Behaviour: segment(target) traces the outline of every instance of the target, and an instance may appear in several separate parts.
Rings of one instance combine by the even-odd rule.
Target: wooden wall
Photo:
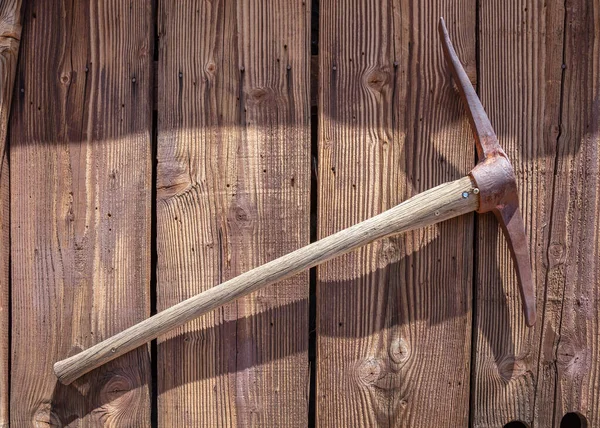
[[[283,426],[504,427],[592,427],[600,425],[600,8],[594,0],[487,2],[476,0],[239,0],[28,1],[0,0],[0,385],[0,427],[51,426]],[[94,371],[67,387],[57,383],[52,364],[200,291],[382,211],[430,187],[465,176],[474,164],[475,150],[467,119],[442,55],[436,26],[443,15],[458,53],[515,168],[536,283],[538,316],[535,328],[525,327],[513,267],[505,240],[492,216],[473,214],[399,236],[387,238],[220,308]]]

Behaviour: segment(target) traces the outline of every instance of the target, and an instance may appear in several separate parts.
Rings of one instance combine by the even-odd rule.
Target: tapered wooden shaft
[[[283,256],[225,282],[169,308],[105,340],[78,354],[58,362],[54,366],[55,373],[62,383],[68,384],[84,374],[101,365],[148,342],[169,331],[214,309],[268,285],[281,280],[373,241],[387,236],[437,223],[479,209],[479,196],[473,192],[474,186],[469,176],[459,180],[441,185],[417,195],[378,215]]]

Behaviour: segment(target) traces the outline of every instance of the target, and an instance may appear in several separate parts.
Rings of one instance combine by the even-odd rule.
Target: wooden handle
[[[380,238],[401,232],[419,228],[477,210],[479,205],[479,196],[473,192],[474,186],[469,176],[459,180],[441,185],[417,195],[387,211],[290,253],[236,277],[175,305],[71,357],[55,363],[54,370],[61,383],[68,384],[88,372],[150,341],[167,332],[216,308],[252,292],[266,285],[271,284]]]

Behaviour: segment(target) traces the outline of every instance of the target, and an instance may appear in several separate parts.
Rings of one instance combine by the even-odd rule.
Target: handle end
[[[60,383],[67,385],[71,384],[78,377],[69,376],[69,371],[68,369],[70,365],[68,361],[70,359],[66,359],[56,362],[53,366],[53,370]]]

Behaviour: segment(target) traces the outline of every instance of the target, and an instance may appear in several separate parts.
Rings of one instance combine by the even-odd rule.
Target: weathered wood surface
[[[74,385],[65,387],[57,383],[52,371],[52,363],[91,345],[149,316],[151,196],[151,71],[152,13],[149,2],[27,1],[23,39],[11,119],[11,230],[12,306],[11,426],[148,426],[150,422],[150,369],[148,349],[141,348],[91,373]]]
[[[555,172],[558,182],[554,187],[552,223],[548,225],[550,236],[548,256],[550,266],[547,303],[555,298],[561,301],[560,312],[550,312],[545,315],[543,344],[553,343],[552,352],[555,357],[557,374],[555,390],[536,399],[536,411],[541,414],[554,407],[554,422],[556,427],[567,412],[579,412],[587,421],[587,427],[600,427],[600,176],[600,5],[597,1],[569,0],[565,3],[566,11],[564,78],[561,117],[561,132],[557,141],[558,157]]]
[[[600,164],[600,4],[594,1],[568,0],[565,4],[566,20],[564,54],[564,80],[562,92],[561,129],[557,142],[557,160],[555,173],[559,181],[554,190],[551,222],[548,226],[550,236],[548,251],[549,267],[546,304],[555,299],[561,302],[559,311],[546,311],[543,343],[554,345],[545,349],[553,354],[557,377],[553,392],[538,388],[536,407],[537,414],[544,414],[556,427],[567,412],[579,412],[587,421],[587,427],[600,427]],[[554,422],[546,411],[554,407]]]
[[[599,287],[600,8],[590,0],[493,2],[467,0],[412,2],[405,0],[343,3],[321,0],[319,76],[319,236],[323,237],[392,206],[418,192],[466,173],[475,159],[470,130],[443,60],[436,29],[439,16],[444,16],[460,57],[475,83],[478,57],[480,94],[502,144],[515,164],[536,279],[539,316],[535,330],[525,328],[510,255],[494,218],[478,215],[474,249],[472,220],[468,217],[375,243],[318,270],[317,426],[460,426],[499,427],[514,419],[534,427],[558,427],[565,412],[580,412],[591,426],[599,425]],[[11,120],[12,344],[11,425],[149,426],[151,408],[148,352],[144,347],[92,373],[69,387],[58,386],[50,365],[146,317],[149,313],[151,160],[150,139],[152,98],[158,98],[158,165],[157,178],[158,310],[309,242],[310,138],[309,2],[158,1],[159,70],[152,72],[152,2],[47,1],[28,1]],[[161,426],[308,425],[308,275],[299,275],[205,317],[160,340],[158,348],[158,416]],[[6,337],[6,269],[7,168],[3,156],[0,175],[0,318],[0,410],[0,426],[7,424]],[[14,68],[13,39],[0,24],[1,70]],[[10,96],[3,83],[0,93],[0,154]],[[16,3],[0,1],[0,22]],[[152,95],[152,74],[159,73],[158,97]],[[475,325],[470,325],[475,298]]]
[[[498,427],[514,420],[532,424],[535,411],[534,388],[554,390],[553,354],[545,349],[540,334],[545,315],[552,309],[545,303],[545,292],[548,246],[548,235],[552,209],[552,190],[554,185],[563,186],[559,180],[553,182],[559,115],[561,81],[563,13],[562,2],[549,1],[546,8],[535,1],[521,1],[507,14],[503,5],[492,2],[483,3],[480,12],[480,98],[499,137],[499,141],[513,163],[517,180],[522,214],[524,218],[530,247],[534,281],[536,285],[538,314],[537,325],[533,330],[526,327],[523,319],[517,281],[507,244],[493,216],[479,216],[476,246],[478,261],[476,269],[476,318],[472,412],[474,427]],[[540,421],[540,427],[552,426],[551,421]],[[556,309],[557,302],[553,300],[549,303]],[[547,412],[538,415],[543,419]],[[553,405],[547,401],[544,406]]]
[[[522,319],[516,281],[508,250],[492,218],[481,218],[478,240],[476,350],[474,363],[473,422],[475,427],[497,427],[515,419],[536,427],[558,427],[566,412],[578,412],[588,419],[588,426],[600,425],[600,339],[598,313],[600,290],[598,251],[600,210],[599,205],[600,37],[600,8],[596,3],[583,0],[545,2],[521,1],[507,14],[504,5],[484,1],[481,10],[481,64],[480,69],[481,97],[500,138],[500,142],[512,160],[516,170],[521,202],[529,236],[539,310],[537,327],[532,330],[526,329]]]
[[[18,0],[7,0],[0,3],[0,327],[0,370],[0,428],[8,427],[9,421],[9,295],[10,228],[9,181],[7,133],[9,116],[21,34],[21,10],[22,2]]]
[[[309,48],[310,2],[279,0],[268,2],[189,1],[176,2],[160,1],[159,15],[157,214],[157,310],[161,310],[309,242],[310,141],[310,52]],[[308,273],[303,273],[253,294],[201,318],[158,340],[158,417],[160,426],[306,426],[308,401]]]
[[[414,194],[467,173],[472,166],[475,152],[470,130],[444,61],[437,33],[438,17],[445,16],[458,53],[470,76],[475,76],[475,2],[381,2],[320,2],[319,189],[319,233],[321,237],[389,208]],[[469,413],[469,365],[471,349],[471,301],[473,216],[465,216],[427,229],[380,241],[318,268],[317,312],[318,324],[317,423],[321,426],[405,426],[410,427],[467,426]]]

